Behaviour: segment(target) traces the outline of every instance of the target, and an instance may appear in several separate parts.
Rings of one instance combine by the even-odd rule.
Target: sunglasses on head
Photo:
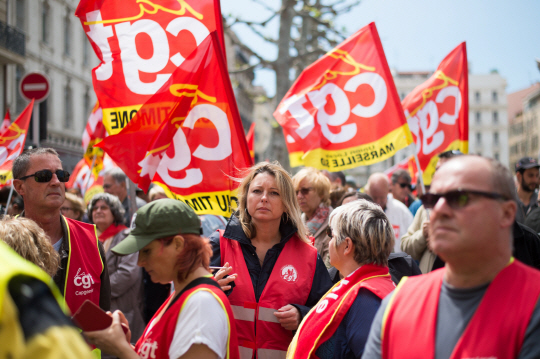
[[[485,192],[481,191],[469,190],[458,189],[458,190],[451,191],[444,193],[439,194],[431,193],[427,193],[421,197],[422,202],[425,208],[432,209],[438,202],[440,198],[444,198],[447,204],[453,209],[459,209],[464,207],[468,205],[472,196],[478,196],[498,200],[506,200],[507,198],[500,194],[491,192]]]
[[[309,193],[313,188],[302,188],[298,190],[296,190],[296,195],[298,195],[299,191],[303,196],[307,196]]]
[[[60,182],[65,182],[69,181],[70,175],[71,174],[67,171],[63,170],[57,170],[53,172],[49,170],[41,170],[32,174],[19,178],[20,180],[24,180],[31,177],[34,177],[35,181],[41,183],[49,182],[52,178],[54,173],[57,177]]]

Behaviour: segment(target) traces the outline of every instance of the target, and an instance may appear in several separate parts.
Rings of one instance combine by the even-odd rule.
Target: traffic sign
[[[48,97],[50,90],[50,82],[47,76],[41,73],[37,72],[32,72],[25,75],[21,80],[19,85],[19,89],[21,96],[30,102],[33,98],[36,103],[42,102]]]

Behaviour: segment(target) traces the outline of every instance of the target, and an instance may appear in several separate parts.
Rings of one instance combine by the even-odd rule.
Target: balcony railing
[[[0,46],[12,52],[25,57],[25,34],[17,28],[10,26],[5,23],[0,21]]]

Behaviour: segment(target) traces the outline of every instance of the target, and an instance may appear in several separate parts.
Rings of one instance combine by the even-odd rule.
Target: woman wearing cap
[[[309,310],[332,285],[326,268],[316,250],[309,242],[295,195],[293,183],[288,173],[277,163],[259,163],[250,169],[238,188],[239,206],[238,211],[231,218],[225,230],[216,232],[210,237],[213,249],[212,265],[227,267],[215,275],[224,290],[230,291],[228,296],[235,315],[241,359],[252,359],[255,350],[258,358],[284,358],[289,344],[302,318]]]
[[[380,207],[376,204],[361,199],[336,208],[330,217],[330,235],[332,239],[329,244],[330,261],[344,276],[306,316],[296,333],[287,353],[288,359],[299,359],[318,358],[322,359],[345,358],[361,358],[371,325],[382,299],[396,287],[389,276],[388,259],[394,244],[394,234],[390,222]]]
[[[129,324],[120,310],[113,313],[113,324],[105,330],[85,333],[92,343],[104,351],[120,358],[172,358],[189,357],[206,359],[225,358],[235,359],[239,357],[235,326],[229,301],[209,272],[209,263],[211,248],[207,240],[200,236],[200,221],[192,209],[183,202],[170,199],[163,199],[143,206],[137,212],[134,221],[134,227],[128,237],[111,250],[118,255],[128,255],[139,251],[138,265],[144,267],[151,277],[153,282],[166,283],[173,282],[175,290],[150,321],[134,348],[129,343],[131,332],[125,337],[120,324]]]

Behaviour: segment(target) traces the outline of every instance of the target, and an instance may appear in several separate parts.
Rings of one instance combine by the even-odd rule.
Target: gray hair
[[[109,175],[113,178],[115,182],[119,184],[127,182],[126,181],[126,174],[120,168],[116,167],[115,167],[105,171],[102,176]]]
[[[355,248],[354,260],[361,265],[371,263],[388,266],[388,258],[394,245],[394,232],[389,220],[383,211],[379,206],[364,199],[360,199],[336,208],[331,214],[329,220],[335,242],[336,247],[349,237],[353,243]]]
[[[30,166],[30,161],[31,157],[39,155],[44,155],[48,154],[53,155],[59,158],[59,156],[56,150],[52,148],[42,147],[44,148],[37,148],[29,149],[24,151],[13,161],[12,170],[13,178],[16,179],[23,177],[28,170]]]
[[[116,225],[124,223],[124,218],[125,210],[122,205],[120,201],[116,196],[106,193],[97,193],[91,200],[88,206],[88,216],[91,223],[93,223],[92,213],[95,205],[100,200],[104,201],[109,207],[114,218],[114,224]]]
[[[392,173],[391,178],[391,182],[392,184],[396,184],[399,179],[404,179],[410,184],[412,180],[410,174],[407,170],[401,169],[399,169]]]

